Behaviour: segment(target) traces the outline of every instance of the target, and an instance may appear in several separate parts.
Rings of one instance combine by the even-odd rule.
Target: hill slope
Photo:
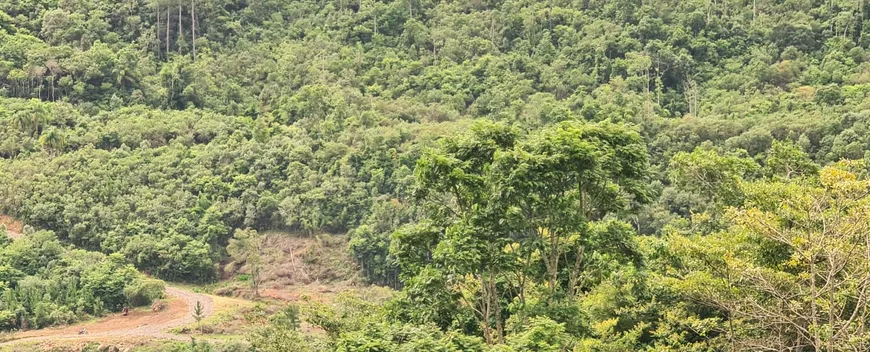
[[[359,271],[367,281],[402,290],[388,305],[372,304],[348,296],[339,307],[316,307],[306,318],[328,331],[327,346],[351,350],[368,343],[395,350],[442,347],[446,350],[483,350],[486,344],[523,351],[542,344],[563,350],[724,349],[843,349],[866,339],[865,258],[843,248],[866,248],[856,237],[866,196],[856,190],[867,185],[870,133],[870,6],[865,1],[489,0],[461,1],[407,0],[124,0],[32,0],[0,3],[0,211],[38,229],[55,233],[60,243],[98,252],[160,278],[209,283],[227,274],[242,278],[276,242],[243,241],[235,234],[294,233],[307,243],[345,241],[352,260],[326,260],[325,277],[353,277]],[[279,284],[312,280],[290,253],[278,253],[267,276]],[[256,345],[281,336],[301,344],[291,323],[279,322]],[[14,321],[10,302],[17,287],[0,284],[1,312]],[[65,277],[59,272],[41,273],[35,260],[19,264],[33,276]],[[0,283],[10,281],[0,260]],[[71,317],[96,310],[82,306]],[[823,303],[818,284],[829,289]],[[844,225],[828,232],[830,220]]]

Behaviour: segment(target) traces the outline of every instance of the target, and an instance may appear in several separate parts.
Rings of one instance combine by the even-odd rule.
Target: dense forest
[[[219,280],[222,266],[234,259],[253,260],[260,231],[283,231],[297,236],[348,235],[348,251],[369,283],[394,288],[398,294],[383,306],[347,294],[337,307],[307,302],[250,339],[257,351],[730,351],[745,350],[846,351],[870,349],[870,195],[870,5],[861,0],[481,0],[459,1],[407,0],[24,0],[0,2],[0,211],[33,227],[26,239],[0,245],[0,329],[68,322],[81,315],[116,310],[139,294],[149,301],[160,290],[133,269],[167,280],[202,283]],[[299,331],[299,318],[326,331],[325,336],[306,336]]]
[[[120,311],[122,307],[146,305],[163,296],[163,283],[158,280],[147,279],[141,274],[119,254],[105,255],[78,249],[65,248],[52,231],[29,232],[26,237],[13,241],[6,238],[6,229],[0,226],[0,331],[39,328],[59,324],[66,324],[114,311]]]

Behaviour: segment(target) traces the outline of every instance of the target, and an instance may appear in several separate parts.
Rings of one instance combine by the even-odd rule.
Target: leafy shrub
[[[523,328],[521,332],[507,336],[506,341],[508,345],[518,352],[562,352],[571,350],[573,343],[568,335],[565,331],[564,325],[557,323],[546,317],[535,317],[530,319],[529,323]]]
[[[165,288],[165,284],[163,281],[154,279],[144,279],[136,281],[132,284],[124,288],[124,295],[126,296],[128,304],[132,306],[144,306],[149,305],[156,300],[164,297]]]
[[[11,329],[15,327],[15,313],[11,311],[7,310],[0,310],[0,330],[7,330]]]

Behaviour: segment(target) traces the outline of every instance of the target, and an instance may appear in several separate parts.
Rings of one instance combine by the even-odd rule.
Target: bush
[[[552,352],[571,351],[573,342],[568,334],[565,333],[564,325],[555,322],[547,317],[535,317],[530,319],[529,324],[521,329],[520,333],[508,335],[506,339],[507,345],[517,352]]]
[[[15,328],[15,313],[11,311],[7,310],[0,310],[0,330],[9,330]]]
[[[233,341],[221,343],[211,343],[192,340],[191,342],[183,343],[177,343],[167,350],[173,352],[242,352],[251,350],[249,343],[242,341]]]
[[[247,337],[257,351],[268,352],[279,352],[286,351],[307,352],[312,351],[304,336],[298,331],[280,328],[271,327],[258,330],[254,333]]]
[[[138,280],[124,288],[124,293],[127,299],[127,302],[132,306],[145,306],[149,305],[156,300],[164,297],[165,288],[165,284],[163,281],[154,279],[141,279],[143,280]]]

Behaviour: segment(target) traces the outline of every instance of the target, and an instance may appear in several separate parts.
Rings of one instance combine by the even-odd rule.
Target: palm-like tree
[[[59,75],[63,73],[63,69],[55,59],[48,59],[45,64],[45,65],[48,70],[50,74],[47,78],[49,81],[51,90],[50,95],[52,101],[56,101],[55,83]]]
[[[113,75],[118,86],[122,88],[133,87],[138,81],[134,68],[136,65],[136,57],[134,53],[127,51],[123,51],[119,53],[119,57],[112,70]]]
[[[55,128],[52,128],[45,133],[40,137],[39,141],[43,148],[47,149],[50,155],[56,155],[60,153],[66,146],[66,136],[62,132]]]
[[[23,111],[19,111],[15,113],[14,118],[15,123],[21,131],[32,135],[32,126],[31,124],[32,120],[30,114]]]
[[[50,119],[50,114],[44,103],[33,98],[28,104],[28,108],[18,112],[14,115],[14,121],[21,131],[35,137],[40,135],[45,123]]]
[[[31,133],[35,134],[35,136],[39,136],[42,132],[46,123],[49,122],[51,116],[45,104],[38,100],[32,99],[29,104],[31,108],[30,116],[31,120],[30,125],[31,129]]]

